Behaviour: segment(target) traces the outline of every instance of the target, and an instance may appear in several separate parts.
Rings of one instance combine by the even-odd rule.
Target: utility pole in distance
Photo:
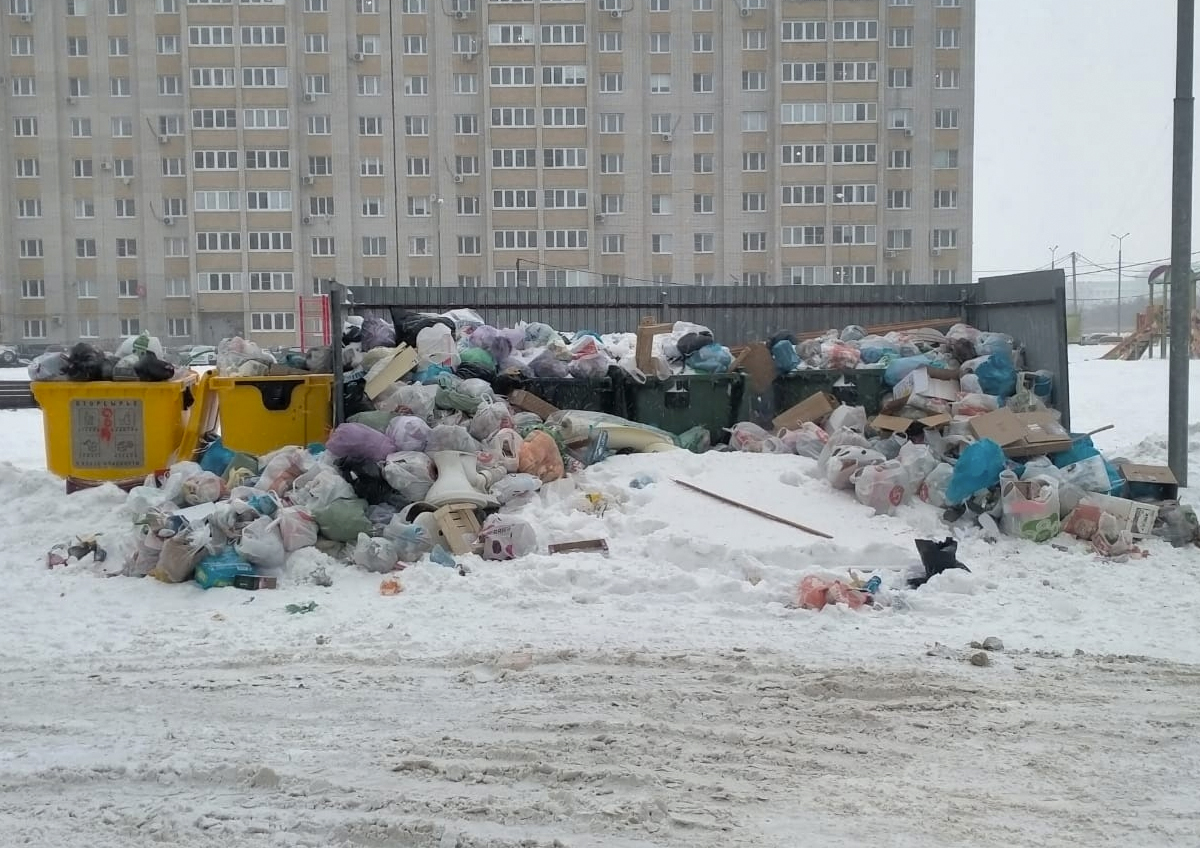
[[[1082,329],[1081,312],[1079,306],[1077,283],[1077,253],[1073,250],[1071,254],[1072,272],[1072,294],[1074,305],[1075,313],[1080,322],[1081,333],[1082,335]]]
[[[1189,375],[1195,286],[1191,266],[1191,230],[1192,224],[1194,99],[1193,95],[1195,0],[1178,0],[1176,94],[1174,101],[1174,137],[1173,141],[1171,286],[1168,439],[1169,465],[1179,484],[1186,487],[1188,482],[1188,443]]]
[[[1112,237],[1118,240],[1118,270],[1117,293],[1117,334],[1119,335],[1122,330],[1122,283],[1123,241],[1129,234],[1129,232],[1121,235],[1112,234]]]

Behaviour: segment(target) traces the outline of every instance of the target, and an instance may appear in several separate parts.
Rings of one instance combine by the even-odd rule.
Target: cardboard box
[[[1119,466],[1119,471],[1128,484],[1130,498],[1136,500],[1154,500],[1159,501],[1178,500],[1178,483],[1170,468],[1162,466],[1126,463]]]
[[[403,344],[397,348],[395,353],[388,363],[367,380],[364,390],[367,397],[373,400],[387,388],[415,369],[418,362],[417,351]]]
[[[757,342],[747,346],[741,351],[731,366],[731,371],[741,369],[747,374],[752,392],[756,395],[763,395],[769,391],[776,377],[777,370],[769,349],[763,342]]]
[[[1152,532],[1159,512],[1158,506],[1095,493],[1089,493],[1080,500],[1081,505],[1099,507],[1103,512],[1113,515],[1123,525],[1122,529],[1128,530],[1134,538],[1149,536]]]
[[[939,414],[927,416],[919,419],[912,419],[907,417],[887,414],[882,414],[875,417],[870,423],[877,432],[884,433],[908,433],[916,430],[933,429],[938,429],[949,424],[952,419],[949,414]]]
[[[1017,414],[1005,408],[969,419],[971,430],[978,439],[989,439],[1000,445],[1006,456],[1016,458],[1057,453],[1067,450],[1073,445],[1068,433],[1057,421],[1052,413],[1046,412],[1025,413]]]
[[[826,393],[817,393],[776,416],[772,422],[776,432],[785,429],[789,430],[796,429],[802,424],[808,422],[816,422],[828,415],[838,407],[839,403],[833,396]]]
[[[651,362],[652,354],[652,344],[654,336],[672,332],[674,325],[669,323],[651,323],[652,319],[644,318],[636,330],[635,362],[638,368],[645,374],[653,373]]]
[[[544,420],[559,411],[557,407],[525,390],[513,390],[508,397],[509,403],[518,409],[534,413],[538,415]]]
[[[916,395],[932,399],[940,399],[949,402],[957,401],[960,393],[960,387],[957,379],[941,379],[931,376],[930,369],[922,367],[914,370],[904,377],[893,389],[893,398],[897,401],[907,401],[911,396]]]

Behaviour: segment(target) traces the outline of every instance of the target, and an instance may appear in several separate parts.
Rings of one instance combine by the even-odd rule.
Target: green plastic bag
[[[349,422],[362,424],[380,432],[385,432],[391,421],[395,416],[393,413],[378,411],[367,411],[353,414],[347,419]]]
[[[314,510],[312,514],[318,525],[321,535],[331,540],[341,542],[355,542],[361,533],[371,534],[373,527],[370,521],[366,518],[367,502],[361,499],[339,499],[318,510]]]

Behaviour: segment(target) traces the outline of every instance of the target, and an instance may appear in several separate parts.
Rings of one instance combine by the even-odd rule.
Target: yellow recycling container
[[[32,382],[31,389],[42,410],[47,468],[57,476],[98,481],[125,480],[165,469],[180,459],[192,459],[191,455],[180,457],[178,453],[188,420],[194,408],[195,372],[187,372],[173,380],[162,382],[116,381],[78,382]]]
[[[304,445],[325,440],[332,425],[331,402],[333,375],[327,374],[251,377],[214,377],[210,379],[210,387],[217,399],[222,442],[229,449],[256,455],[261,455],[289,445]]]

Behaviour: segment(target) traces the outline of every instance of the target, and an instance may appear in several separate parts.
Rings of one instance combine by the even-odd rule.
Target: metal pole
[[[1051,253],[1051,262],[1050,266],[1053,271],[1056,267],[1056,252],[1059,246],[1060,245],[1055,245],[1048,248]]]
[[[335,427],[344,422],[344,374],[342,354],[343,318],[343,300],[345,296],[345,288],[333,280],[329,280],[328,285],[331,330],[330,351],[333,376],[332,395],[332,422]]]
[[[1187,485],[1188,459],[1188,400],[1194,285],[1191,264],[1191,238],[1193,186],[1193,149],[1194,107],[1193,84],[1195,0],[1178,0],[1176,91],[1174,102],[1174,123],[1172,201],[1172,220],[1169,405],[1168,431],[1169,441],[1168,451],[1170,467],[1181,487]]]
[[[1158,326],[1161,331],[1163,325],[1155,320],[1155,303],[1153,282],[1149,283],[1149,310],[1147,314],[1149,318],[1149,326],[1150,332],[1148,349],[1148,359],[1154,359],[1154,327]]]
[[[1080,329],[1080,335],[1082,338],[1082,314],[1079,307],[1078,291],[1077,286],[1077,253],[1073,250],[1071,254],[1072,270],[1072,291],[1073,307]]]
[[[1112,234],[1112,237],[1118,240],[1118,270],[1117,293],[1117,324],[1116,331],[1118,335],[1122,332],[1122,281],[1123,259],[1123,241],[1129,234],[1128,232],[1122,235]]]

